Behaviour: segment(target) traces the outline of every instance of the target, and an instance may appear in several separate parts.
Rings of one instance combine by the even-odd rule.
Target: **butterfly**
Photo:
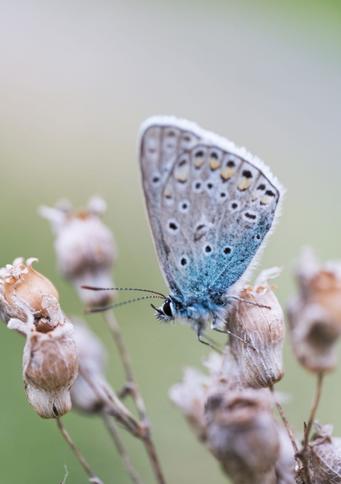
[[[245,278],[271,230],[278,214],[283,192],[281,185],[262,161],[226,139],[203,129],[194,123],[173,117],[157,116],[148,119],[141,125],[139,153],[143,187],[149,219],[160,264],[170,291],[161,307],[154,307],[158,319],[166,321],[180,319],[189,321],[199,336],[209,321],[213,329],[221,329],[225,327],[226,314],[235,297],[239,283]]]

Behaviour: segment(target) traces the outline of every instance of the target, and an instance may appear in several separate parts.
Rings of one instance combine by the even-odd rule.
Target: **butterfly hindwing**
[[[243,275],[262,244],[272,225],[280,197],[280,186],[261,162],[226,140],[203,130],[194,124],[172,118],[157,117],[148,120],[142,129],[140,156],[144,191],[151,225],[159,258],[168,283],[173,293],[180,293],[184,299],[195,298],[200,299],[200,295],[209,292],[223,294]]]

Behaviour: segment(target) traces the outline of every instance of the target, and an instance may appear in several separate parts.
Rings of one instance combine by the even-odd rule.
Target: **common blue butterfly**
[[[188,320],[199,335],[209,320],[213,329],[223,329],[229,306],[233,301],[233,295],[238,295],[238,285],[245,276],[274,224],[283,192],[281,185],[262,161],[222,137],[202,129],[194,123],[172,117],[157,116],[148,119],[141,125],[140,146],[140,160],[144,193],[155,244],[160,263],[171,292],[159,309],[154,307],[158,319],[168,321],[178,318]]]

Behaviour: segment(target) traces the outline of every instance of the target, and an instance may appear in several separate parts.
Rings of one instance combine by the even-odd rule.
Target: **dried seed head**
[[[322,426],[316,425],[316,432],[311,441],[307,450],[308,468],[311,484],[332,483],[341,483],[341,438],[332,438],[332,428],[328,425]]]
[[[110,303],[113,298],[113,291],[91,291],[82,289],[81,285],[86,285],[102,287],[112,287],[113,283],[111,275],[112,266],[116,255],[116,251],[112,233],[104,224],[101,219],[101,215],[105,212],[105,202],[99,198],[92,198],[86,210],[78,211],[72,211],[71,206],[58,205],[54,208],[46,207],[41,207],[40,214],[50,221],[55,237],[55,247],[59,268],[63,276],[73,283],[82,301],[89,307],[104,306]]]
[[[280,443],[277,425],[272,415],[271,402],[267,390],[244,389],[225,393],[217,393],[209,398],[206,406],[207,426],[207,443],[211,451],[219,461],[224,471],[235,483],[242,484],[252,483],[257,484],[274,484],[276,480],[276,471],[275,467],[280,454]]]
[[[75,339],[77,347],[79,359],[79,374],[71,389],[71,397],[73,406],[81,411],[89,413],[96,413],[102,409],[107,399],[105,394],[102,389],[103,383],[107,384],[104,373],[105,359],[106,355],[105,350],[101,342],[94,333],[87,328],[84,323],[78,323],[75,326]],[[89,383],[91,381],[94,386]]]
[[[298,286],[298,295],[289,302],[288,309],[289,324],[292,344],[297,358],[303,366],[312,371],[317,372],[332,370],[336,364],[336,343],[341,333],[341,263],[333,263],[319,264],[311,250],[306,249],[302,254],[296,270],[296,275]]]
[[[185,369],[182,382],[175,385],[171,388],[169,394],[170,398],[182,412],[186,418],[199,439],[204,441],[206,437],[206,427],[205,406],[210,394],[215,394],[218,388],[222,391],[238,386],[239,382],[234,360],[229,353],[229,349],[227,347],[224,356],[214,353],[210,354],[209,358],[203,363],[209,374],[205,374],[197,369],[189,368]]]
[[[237,338],[232,335],[230,341],[231,351],[236,361],[239,371],[241,382],[246,386],[255,387],[268,387],[281,379],[283,375],[282,354],[285,332],[284,318],[282,309],[274,293],[266,280],[270,271],[262,272],[254,287],[247,287],[242,290],[239,296],[244,300],[258,304],[253,306],[244,301],[237,301],[228,315],[228,328]]]
[[[170,390],[169,394],[171,399],[180,409],[196,434],[201,440],[205,440],[205,436],[206,434],[204,410],[207,397],[209,382],[209,377],[198,371],[192,368],[187,368],[184,373],[183,381],[173,386]]]
[[[8,265],[0,270],[0,314],[2,319],[7,323],[13,318],[17,319],[23,322],[27,321],[28,315],[34,317],[36,324],[40,324],[42,330],[48,331],[55,327],[62,318],[59,302],[58,292],[52,283],[44,276],[33,268],[31,264],[38,259],[30,258],[25,262],[23,258],[19,258],[14,261],[12,265]]]
[[[34,325],[27,333],[23,357],[23,375],[26,393],[30,404],[41,417],[48,418],[53,418],[57,416],[61,416],[68,412],[71,408],[70,388],[77,375],[78,369],[78,359],[77,350],[73,334],[73,325],[66,321],[47,333],[43,333],[36,330]]]

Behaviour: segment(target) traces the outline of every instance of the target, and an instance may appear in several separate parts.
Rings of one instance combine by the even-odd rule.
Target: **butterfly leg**
[[[215,341],[210,338],[206,335],[203,334],[204,325],[202,323],[198,323],[196,326],[196,330],[197,338],[199,342],[208,346],[220,354],[222,354],[222,352],[215,343]],[[205,339],[202,338],[204,337]]]
[[[236,338],[242,342],[246,345],[253,349],[253,350],[258,351],[250,342],[248,339],[244,339],[227,329],[222,330],[221,328],[212,326],[212,329],[220,333],[227,334],[231,337],[232,337]]]

